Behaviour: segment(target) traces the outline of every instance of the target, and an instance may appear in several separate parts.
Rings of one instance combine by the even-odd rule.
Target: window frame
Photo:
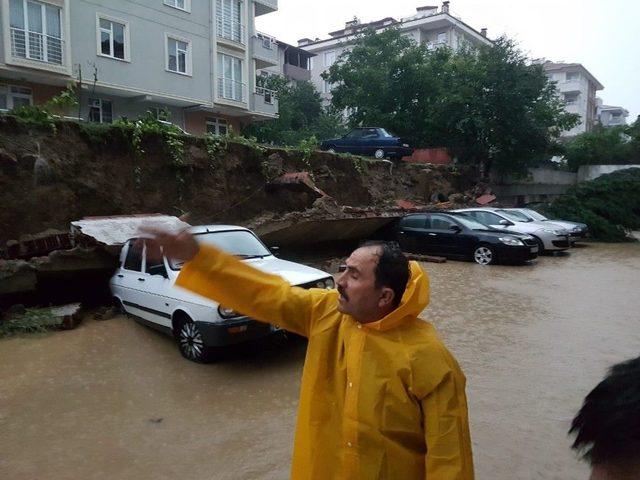
[[[96,41],[97,55],[101,57],[124,62],[131,63],[130,34],[130,25],[128,21],[97,12],[96,15]],[[124,28],[124,53],[124,58],[115,57],[115,37],[113,29],[113,23],[121,24]],[[102,52],[101,34],[103,30],[100,24],[100,20],[111,22],[110,41],[110,48],[113,54],[114,55],[107,55]]]
[[[100,97],[88,97],[89,104],[89,108],[87,117],[87,121],[92,123],[107,124],[112,124],[114,119],[114,113],[113,102],[111,99],[107,99]],[[95,107],[91,103],[97,99],[100,103],[99,107],[100,121],[96,122],[90,119],[91,113],[91,109]],[[109,122],[105,122],[103,113],[104,111],[103,103],[107,101],[110,105],[111,111],[111,118]]]
[[[22,27],[13,27],[11,24],[11,0],[6,0],[7,16],[7,23],[5,24],[8,34],[6,39],[7,47],[7,57],[32,62],[37,62],[48,66],[57,67],[64,67],[67,53],[65,44],[67,31],[65,20],[65,4],[59,1],[53,0],[14,0],[22,5]],[[15,54],[12,49],[13,43],[11,31],[14,28],[23,32],[25,45],[24,48],[25,52],[24,56]],[[39,18],[41,31],[31,30],[31,17],[29,13],[29,2],[39,7]],[[48,7],[56,10],[59,33],[58,36],[49,33],[49,25],[47,11]],[[51,60],[50,46],[48,39],[50,38],[56,39],[59,43],[60,55],[60,63]],[[31,34],[40,35],[42,39],[42,43],[39,47],[41,59],[34,55],[31,49]]]
[[[219,51],[217,54],[217,71],[218,85],[217,94],[218,98],[235,102],[246,103],[246,92],[247,82],[244,81],[245,67],[244,62],[244,58]],[[224,95],[224,80],[231,80],[233,87],[238,82],[241,86],[241,98],[229,97]],[[231,68],[232,76],[229,78],[225,76],[225,71],[224,62],[225,58],[231,58]],[[219,79],[223,80],[222,96],[221,96]],[[238,80],[235,75],[235,71],[240,71],[240,79]],[[238,69],[236,70],[236,66],[234,62],[238,62]],[[233,95],[235,95],[235,88],[232,88]],[[222,68],[219,67],[222,61]]]
[[[205,128],[207,133],[220,136],[229,134],[230,129],[230,125],[228,120],[221,117],[205,117]],[[219,129],[222,125],[226,129],[226,133],[220,133]],[[209,132],[208,127],[212,125],[215,129],[215,133]]]
[[[0,110],[4,110],[9,111],[16,108],[14,102],[14,98],[29,99],[29,105],[33,105],[33,89],[30,87],[20,85],[10,84],[0,84],[0,96],[4,95],[6,99],[6,109],[0,109]],[[12,92],[12,88],[18,88],[28,90],[31,92],[28,94],[20,92]]]
[[[329,68],[330,67],[336,62],[337,56],[336,54],[336,50],[332,50],[324,52],[323,59],[324,64],[325,68]],[[330,64],[327,61],[327,57],[330,55],[334,56]]]
[[[192,64],[192,60],[193,56],[192,51],[192,40],[167,32],[165,32],[165,71],[176,74],[190,77],[193,75]],[[186,55],[185,58],[185,73],[178,70],[171,70],[170,68],[169,53],[170,55],[169,46],[169,40],[173,40],[177,42],[187,43],[187,47],[184,51]],[[176,67],[179,68],[179,50],[176,42]]]
[[[163,4],[168,7],[173,8],[180,11],[188,13],[191,13],[191,0],[184,0],[184,8],[182,8],[176,5],[177,0],[163,0]]]

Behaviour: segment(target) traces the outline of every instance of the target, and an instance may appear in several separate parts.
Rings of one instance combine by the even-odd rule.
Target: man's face
[[[337,280],[337,289],[340,294],[338,308],[341,313],[349,314],[362,323],[375,321],[381,318],[381,313],[387,311],[390,301],[389,296],[390,288],[376,288],[375,281],[375,271],[379,258],[379,247],[362,247],[354,251],[346,261],[346,269]]]

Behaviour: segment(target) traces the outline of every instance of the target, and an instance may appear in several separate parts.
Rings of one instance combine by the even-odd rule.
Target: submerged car
[[[166,333],[175,338],[180,351],[185,358],[198,362],[210,361],[218,357],[223,347],[267,336],[279,330],[278,326],[256,321],[202,296],[175,286],[182,265],[158,254],[150,257],[162,257],[157,261],[151,260],[147,254],[151,245],[142,238],[127,240],[121,252],[119,266],[110,281],[111,292],[117,305],[142,323]],[[189,230],[201,244],[211,245],[234,255],[256,268],[282,277],[292,285],[304,288],[334,289],[334,280],[328,273],[307,266],[276,258],[254,233],[242,226],[195,226]]]
[[[529,235],[535,238],[539,247],[540,253],[546,252],[561,251],[570,248],[570,242],[568,232],[564,229],[558,226],[552,225],[550,226],[541,222],[534,222],[506,210],[490,207],[476,207],[454,210],[454,212],[462,212],[467,214],[479,222],[491,228],[498,229],[504,229],[516,233],[520,233]]]
[[[320,149],[333,153],[349,153],[357,155],[372,156],[378,159],[388,158],[399,158],[412,155],[413,149],[409,147],[409,144],[400,138],[393,135],[383,128],[377,127],[363,127],[361,128],[355,128],[341,138],[330,139],[321,142]]]
[[[471,259],[481,265],[486,265],[498,263],[522,263],[537,258],[539,248],[536,240],[532,236],[509,232],[503,229],[492,229],[464,214],[438,213],[419,213],[408,215],[402,218],[398,224],[396,234],[397,240],[403,250],[408,252],[429,254],[443,256],[448,258]]]
[[[549,219],[535,210],[527,208],[515,208],[507,210],[518,212],[533,221],[542,222],[559,226],[566,229],[570,235],[570,241],[574,243],[584,238],[588,235],[588,227],[585,223],[573,222],[562,220]]]

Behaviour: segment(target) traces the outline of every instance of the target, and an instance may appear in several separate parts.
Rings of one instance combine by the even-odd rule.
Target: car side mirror
[[[278,257],[280,252],[280,247],[274,246],[273,246],[269,248],[271,252],[274,256]]]
[[[459,233],[463,230],[462,229],[460,226],[456,225],[453,225],[448,229],[455,233]]]
[[[499,221],[499,224],[503,226],[512,226],[515,225],[511,222],[507,220],[504,219]]]

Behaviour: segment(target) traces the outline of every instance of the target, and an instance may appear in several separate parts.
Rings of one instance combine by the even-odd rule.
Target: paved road
[[[11,480],[34,479],[285,479],[288,475],[300,377],[304,355],[304,341],[295,341],[285,348],[270,346],[240,352],[220,364],[198,365],[182,360],[171,340],[122,316],[105,322],[87,321],[78,330],[0,340],[0,478]],[[616,245],[596,244],[573,250],[569,256],[543,257],[534,265],[519,267],[482,267],[469,263],[424,264],[432,279],[432,302],[423,315],[435,324],[467,373],[471,423],[478,480],[546,479],[587,479],[588,471],[571,453],[566,431],[585,394],[600,380],[609,365],[640,353],[640,244]]]

